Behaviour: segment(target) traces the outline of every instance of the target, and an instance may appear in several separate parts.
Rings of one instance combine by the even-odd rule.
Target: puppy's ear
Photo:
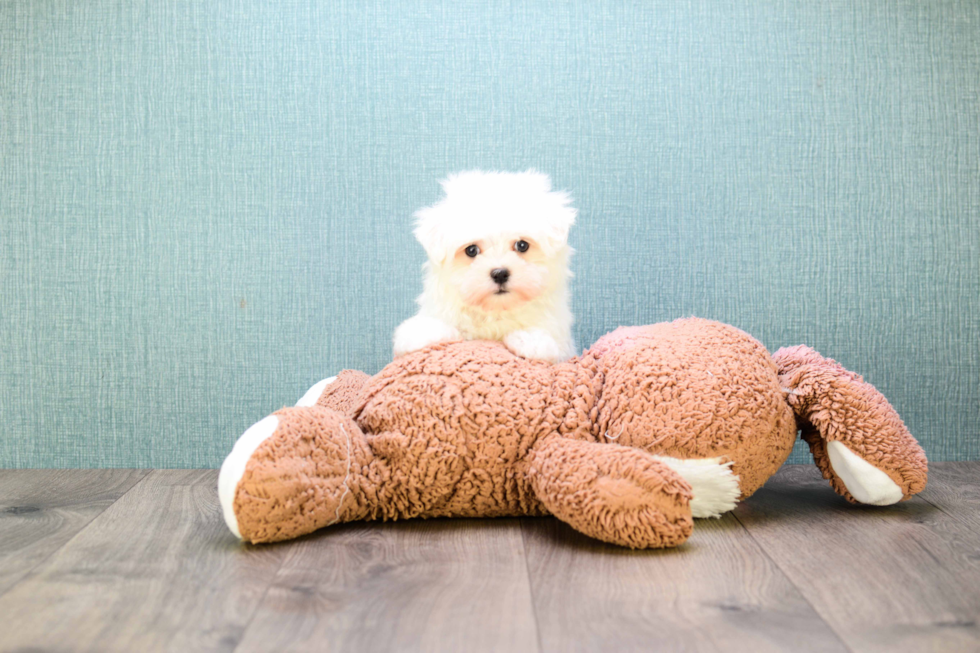
[[[528,186],[528,190],[546,194],[552,190],[552,185],[550,177],[545,173],[540,172],[533,168],[530,168],[522,173],[517,173]]]
[[[465,181],[465,177],[476,175],[476,171],[471,171],[467,172],[453,173],[448,174],[446,178],[439,181],[439,183],[443,191],[445,196],[449,196],[454,186],[456,186],[461,179]]]
[[[563,191],[549,191],[551,209],[547,227],[549,237],[562,246],[567,244],[569,231],[575,222],[577,215],[577,210],[571,205],[572,199],[569,194]]]
[[[415,212],[414,216],[416,223],[414,234],[419,243],[423,246],[429,259],[438,265],[442,265],[453,253],[447,240],[444,227],[444,222],[442,214],[443,201],[432,206],[423,208]]]
[[[534,201],[536,217],[533,221],[538,231],[538,238],[546,252],[552,255],[567,246],[569,232],[577,217],[577,211],[572,205],[572,199],[569,194],[564,191],[556,191],[549,190],[538,193],[538,201]],[[550,179],[542,173],[534,173],[543,179],[540,183],[551,189]]]

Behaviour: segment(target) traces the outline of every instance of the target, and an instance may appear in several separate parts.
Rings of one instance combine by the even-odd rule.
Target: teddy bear
[[[926,484],[927,462],[923,451],[884,396],[862,378],[805,346],[784,348],[771,355],[759,341],[737,328],[712,320],[688,318],[667,323],[618,329],[606,335],[579,356],[559,364],[521,358],[496,341],[443,342],[398,358],[372,377],[351,369],[316,385],[297,406],[284,408],[256,423],[241,436],[219,471],[219,498],[228,527],[241,539],[254,543],[284,541],[341,522],[419,518],[552,515],[590,537],[631,548],[675,547],[691,536],[695,518],[718,517],[755,492],[787,460],[799,431],[831,488],[851,502],[887,506],[920,492]]]

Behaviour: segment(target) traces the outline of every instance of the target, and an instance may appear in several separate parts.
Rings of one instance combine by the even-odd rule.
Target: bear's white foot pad
[[[827,444],[828,455],[833,472],[839,477],[849,492],[858,502],[869,505],[884,506],[899,502],[904,496],[902,489],[884,472],[864,460],[839,441],[832,441]]]
[[[719,518],[724,513],[733,510],[741,494],[739,479],[731,470],[732,462],[722,462],[722,458],[698,459],[680,459],[663,456],[654,456],[681,476],[692,487],[693,497],[690,506],[693,518]]]
[[[219,472],[218,487],[219,500],[224,518],[229,528],[237,537],[242,538],[234,511],[234,500],[238,484],[244,473],[247,464],[257,447],[274,433],[278,425],[278,418],[274,415],[269,415],[253,425],[243,433],[235,444],[232,451],[224,461]]]

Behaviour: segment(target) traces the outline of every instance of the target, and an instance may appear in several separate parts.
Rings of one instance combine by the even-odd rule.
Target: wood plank
[[[755,539],[838,634],[854,651],[980,651],[980,539],[967,525],[917,497],[897,505],[884,508],[851,505],[833,493],[813,466],[785,466],[764,488],[734,512]]]
[[[718,520],[697,520],[692,538],[678,549],[634,551],[588,539],[554,518],[526,519],[523,523],[534,602],[543,650],[610,651],[623,650],[760,651],[843,651],[847,649],[789,581],[762,552],[730,514]]]
[[[281,546],[252,547],[239,543],[222,522],[215,485],[218,472],[173,470],[152,472],[87,526],[84,530],[0,598],[0,610],[4,623],[17,626],[0,629],[0,650],[30,648],[58,650],[139,651],[232,650],[276,572],[288,548]]]
[[[292,650],[610,650],[614,649],[773,650],[977,650],[980,612],[980,463],[938,463],[931,466],[929,487],[920,497],[890,508],[852,507],[834,494],[811,466],[787,466],[761,491],[724,520],[699,520],[690,543],[674,551],[634,552],[592,541],[551,518],[516,520],[439,520],[341,526],[289,543],[258,547],[242,545],[224,528],[215,493],[215,470],[146,472],[127,470],[0,470],[0,584],[1,621],[0,650],[27,648],[70,650]]]
[[[147,474],[149,470],[108,469],[100,470],[17,469],[13,470],[0,470],[0,595],[26,576],[40,563],[60,548]]]
[[[519,521],[512,519],[491,520],[439,520],[349,524],[321,531],[295,543],[247,631],[238,651],[388,651],[399,650],[450,651],[536,651],[538,646]]]
[[[927,487],[919,496],[955,518],[970,526],[975,534],[980,535],[980,460],[971,462],[952,462],[930,463]]]

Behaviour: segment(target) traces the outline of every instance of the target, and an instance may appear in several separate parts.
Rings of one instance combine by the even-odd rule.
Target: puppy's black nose
[[[507,282],[510,274],[509,269],[505,268],[496,268],[490,271],[490,276],[496,283],[501,285]]]

